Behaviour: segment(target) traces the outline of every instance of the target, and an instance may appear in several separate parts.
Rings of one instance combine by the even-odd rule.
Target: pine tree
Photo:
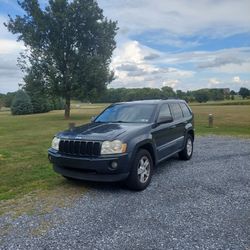
[[[11,111],[13,115],[21,115],[30,114],[34,111],[33,110],[32,104],[30,98],[26,92],[22,90],[19,90],[15,96],[15,97],[13,100],[11,107]]]

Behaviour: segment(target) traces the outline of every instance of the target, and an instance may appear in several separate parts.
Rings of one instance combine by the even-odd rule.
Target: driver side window
[[[172,117],[169,106],[168,104],[163,104],[160,109],[158,119],[162,117]]]

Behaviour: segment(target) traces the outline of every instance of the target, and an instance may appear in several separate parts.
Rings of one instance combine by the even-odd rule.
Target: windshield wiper
[[[115,121],[109,121],[112,123],[131,123],[131,122],[119,120]]]

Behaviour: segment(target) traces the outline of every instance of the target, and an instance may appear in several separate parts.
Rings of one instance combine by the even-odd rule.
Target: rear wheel
[[[139,150],[135,157],[135,159],[129,176],[127,180],[126,179],[126,184],[130,189],[137,190],[144,190],[149,184],[151,180],[153,168],[153,163],[152,158],[150,154],[147,150],[143,149],[142,149],[140,150]]]
[[[184,148],[180,153],[179,151],[179,155],[180,159],[184,160],[188,160],[192,157],[193,151],[193,137],[189,134],[188,133],[186,140],[185,146]]]

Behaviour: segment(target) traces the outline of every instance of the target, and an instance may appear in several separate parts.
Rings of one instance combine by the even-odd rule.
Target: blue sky
[[[250,5],[250,0],[202,0],[178,0],[174,1],[162,0],[153,1],[149,0],[99,0],[98,2],[107,17],[118,21],[119,31],[117,37],[117,47],[114,53],[111,66],[115,71],[116,78],[109,87],[155,87],[170,86],[175,89],[190,90],[209,87],[217,88],[228,87],[237,91],[242,86],[250,88],[250,17],[249,13]],[[21,14],[20,9],[14,0],[0,0],[0,92],[14,91],[18,89],[18,83],[22,83],[22,73],[15,64],[19,53],[24,48],[22,43],[17,43],[14,36],[8,32],[2,23],[7,20],[7,15]],[[43,7],[48,1],[40,0]]]

